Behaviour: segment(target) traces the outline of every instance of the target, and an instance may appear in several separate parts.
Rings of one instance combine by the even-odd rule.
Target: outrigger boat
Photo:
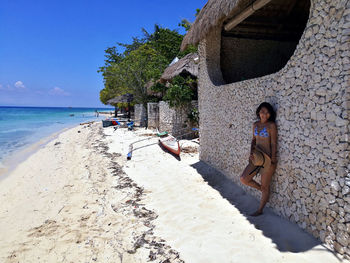
[[[157,136],[160,137],[159,140],[159,144],[164,148],[170,152],[177,156],[179,156],[181,151],[181,146],[180,148],[179,142],[175,137],[169,134],[165,131],[163,132],[159,132],[157,128]],[[152,137],[148,138],[147,138],[139,140],[134,142],[129,145],[129,149],[127,155],[127,160],[131,160],[134,149],[133,147],[136,143],[151,139]]]
[[[173,136],[169,134],[165,131],[163,132],[159,132],[157,128],[157,136],[160,137],[159,142],[161,146],[162,146],[170,152],[177,156],[179,156],[181,151],[181,146],[180,148],[179,140]],[[192,131],[184,134],[178,137],[179,138],[185,136],[194,132],[198,132],[200,130],[197,128],[192,128]]]
[[[175,155],[179,156],[181,151],[180,144],[179,146],[179,141],[174,137],[171,135],[167,134],[167,136],[165,137],[161,137],[159,140],[160,145],[162,146],[169,151]]]
[[[151,139],[151,137],[143,139],[142,139],[134,142],[129,145],[129,149],[127,155],[127,160],[131,160],[133,151],[134,150],[133,145],[137,143]]]

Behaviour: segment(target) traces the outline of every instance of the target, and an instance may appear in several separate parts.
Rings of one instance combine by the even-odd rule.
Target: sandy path
[[[63,133],[56,139],[34,154],[19,166],[6,178],[0,181],[0,262],[144,262],[150,258],[157,258],[160,262],[170,258],[174,262],[182,262],[178,259],[178,254],[152,233],[152,220],[157,216],[151,211],[142,206],[143,190],[125,175],[116,161],[120,155],[106,153],[106,146],[102,143],[103,137],[99,123],[92,126],[78,127]]]
[[[339,259],[330,252],[315,239],[301,230],[297,226],[286,221],[267,210],[263,216],[256,218],[245,216],[258,205],[257,201],[216,171],[198,160],[198,154],[181,154],[181,162],[169,154],[161,150],[157,143],[157,137],[149,140],[135,144],[136,148],[130,161],[124,161],[125,172],[140,186],[144,188],[148,193],[144,198],[148,208],[154,211],[158,216],[154,222],[156,226],[154,229],[155,235],[160,236],[165,239],[170,246],[180,253],[180,257],[186,262],[287,262],[339,262]],[[120,152],[126,157],[128,143],[138,139],[134,133],[123,130],[114,131],[106,129],[106,133],[111,135],[108,145],[110,145],[110,152]],[[180,142],[185,147],[195,147],[196,143]],[[135,133],[141,134],[142,130]]]
[[[314,239],[293,224],[289,223],[268,211],[261,217],[253,219],[244,215],[258,202],[216,171],[198,160],[198,153],[194,153],[199,144],[187,141],[181,142],[188,153],[183,153],[180,161],[161,149],[151,131],[140,129],[134,132],[121,129],[115,130],[111,127],[103,129],[99,123],[89,126],[80,126],[63,133],[20,165],[7,177],[0,182],[0,262],[185,262],[312,262],[340,262],[337,258]],[[148,139],[135,145],[132,160],[126,161],[126,155],[129,143],[144,138]]]

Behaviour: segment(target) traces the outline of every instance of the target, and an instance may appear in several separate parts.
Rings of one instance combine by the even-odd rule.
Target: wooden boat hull
[[[115,118],[111,118],[103,120],[102,121],[103,127],[107,127],[112,126],[120,125],[120,122]]]
[[[169,136],[159,139],[159,143],[166,149],[170,152],[178,156],[180,155],[180,150],[181,152],[180,146],[178,140],[174,137],[170,135],[167,135]]]

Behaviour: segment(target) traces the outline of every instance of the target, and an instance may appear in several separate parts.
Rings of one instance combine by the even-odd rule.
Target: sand
[[[334,255],[316,240],[296,226],[277,216],[268,208],[264,215],[257,218],[245,216],[258,205],[258,201],[244,192],[218,172],[198,159],[198,142],[180,140],[184,152],[179,159],[162,150],[153,131],[141,129],[130,131],[124,129],[102,128],[100,123],[76,127],[62,133],[15,168],[11,174],[0,180],[0,262],[202,262],[339,262],[340,258]],[[132,159],[127,162],[126,157],[129,144],[140,139],[146,140],[135,144]]]

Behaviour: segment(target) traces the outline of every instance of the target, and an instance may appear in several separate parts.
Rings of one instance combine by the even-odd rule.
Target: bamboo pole
[[[225,31],[229,31],[230,30],[243,21],[248,17],[253,14],[253,13],[267,4],[272,0],[258,0],[256,1],[244,10],[232,19],[224,26]]]

